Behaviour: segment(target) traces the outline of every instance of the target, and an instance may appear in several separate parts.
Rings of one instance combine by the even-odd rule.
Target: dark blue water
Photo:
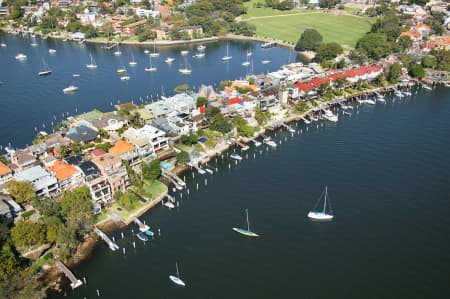
[[[271,134],[279,145],[277,149],[251,148],[246,159],[236,165],[228,158],[209,163],[220,170],[214,175],[193,176],[186,172],[190,196],[184,190],[179,209],[169,211],[159,205],[142,217],[154,230],[161,229],[163,235],[145,245],[132,235],[133,225],[113,234],[117,240],[123,231],[126,239],[117,241],[127,252],[111,252],[102,242],[97,246],[91,258],[73,270],[80,278],[86,277],[88,284],[68,293],[69,298],[94,298],[98,288],[102,298],[449,298],[448,270],[450,265],[450,200],[450,156],[450,90],[441,88],[432,92],[424,91],[408,99],[369,106],[360,106],[351,117],[342,118],[337,124],[323,122],[295,127],[304,134],[293,136],[282,130]],[[335,215],[333,222],[312,222],[306,216],[327,184]],[[252,227],[262,237],[250,239],[234,233],[231,228],[244,225],[244,208],[249,208]],[[175,272],[175,261],[179,262],[182,278],[188,285],[184,288],[176,287],[167,277]],[[200,190],[195,192],[197,182]],[[131,247],[134,240],[137,248]]]
[[[169,97],[176,86],[186,83],[197,92],[201,84],[218,84],[223,80],[233,80],[245,76],[251,68],[242,67],[241,63],[246,60],[246,50],[252,51],[253,69],[254,74],[276,70],[290,59],[289,50],[278,48],[263,50],[258,43],[233,41],[229,43],[229,52],[233,59],[223,63],[220,58],[226,55],[226,42],[206,43],[206,57],[201,59],[193,58],[197,45],[189,45],[178,47],[159,47],[160,57],[152,60],[154,65],[158,68],[157,72],[151,73],[145,72],[144,68],[149,65],[149,57],[143,53],[145,48],[134,46],[121,46],[122,55],[118,57],[114,56],[113,51],[106,51],[99,45],[79,45],[78,43],[36,39],[39,47],[31,47],[31,39],[0,33],[0,41],[7,43],[7,48],[0,48],[0,79],[3,83],[0,87],[0,104],[4,113],[0,119],[0,145],[6,146],[9,142],[15,147],[22,147],[31,143],[35,136],[35,129],[51,131],[51,122],[59,122],[63,116],[78,114],[96,109],[104,111],[112,111],[111,104],[124,103],[132,100],[136,103],[141,103],[139,99],[155,98],[163,93]],[[192,74],[188,76],[180,74],[178,70],[185,62],[179,51],[184,49],[190,49],[187,60],[192,68]],[[40,77],[36,74],[43,69],[42,58],[46,61],[53,73],[51,76]],[[131,81],[122,82],[116,70],[125,66]],[[63,94],[62,89],[73,84],[80,88],[75,94]],[[98,66],[97,70],[90,70],[85,67],[90,61],[91,52]],[[22,62],[14,59],[19,52],[27,55],[27,60]],[[173,57],[177,59],[171,66],[163,62],[167,57]],[[132,53],[138,64],[134,67],[127,65],[132,59]],[[272,60],[270,64],[264,65],[260,62],[266,59]],[[55,54],[49,54],[49,48],[57,50]],[[72,74],[79,74],[80,78],[73,78]]]

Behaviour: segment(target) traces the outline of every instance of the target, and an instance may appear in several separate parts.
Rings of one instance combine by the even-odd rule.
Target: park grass
[[[265,0],[251,0],[247,2],[244,2],[244,4],[248,9],[246,14],[240,17],[244,20],[249,18],[265,16],[282,15],[286,15],[304,12],[307,10],[303,9],[297,9],[287,10],[283,11],[270,8],[264,8],[266,7],[258,8],[254,7],[255,4],[259,2],[265,4]]]
[[[314,12],[314,13],[292,16],[285,16],[264,18],[247,21],[256,26],[256,35],[260,37],[276,39],[281,40],[295,44],[304,30],[309,28],[316,29],[323,37],[323,42],[336,42],[348,49],[353,48],[356,44],[357,40],[370,30],[371,24],[369,19],[347,15],[336,15]]]

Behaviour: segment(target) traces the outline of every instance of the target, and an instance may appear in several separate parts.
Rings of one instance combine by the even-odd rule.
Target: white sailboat
[[[247,60],[241,64],[242,66],[246,67],[250,65],[249,58],[247,58],[251,55],[248,55],[249,53],[247,50],[247,54],[246,56]]]
[[[331,206],[331,203],[329,203],[329,208],[330,212],[328,213],[326,212],[327,202],[328,196],[327,189],[327,185],[325,188],[325,192],[323,210],[321,211],[310,211],[307,216],[312,219],[319,220],[330,220],[334,217]],[[316,207],[314,208],[315,210],[318,204],[319,204],[322,197],[323,196],[321,196],[316,204]]]
[[[233,230],[243,235],[251,237],[259,237],[259,235],[251,231],[250,230],[249,218],[248,213],[248,209],[246,209],[246,215],[247,229],[237,228],[233,228]]]
[[[154,48],[152,53],[150,53],[150,56],[153,57],[159,57],[160,55],[156,50],[156,43],[154,43]]]
[[[7,47],[6,43],[2,42],[0,45],[3,49],[4,48]]]
[[[129,62],[129,65],[132,66],[136,66],[137,62],[135,60],[133,52],[132,55],[132,61]]]
[[[207,48],[203,45],[199,45],[197,48],[198,51],[203,51]]]
[[[54,49],[49,49],[48,52],[49,50],[49,54],[55,54],[56,52],[56,50]]]
[[[16,58],[14,59],[19,60],[26,60],[27,58],[28,57],[24,54],[20,53],[14,57]]]
[[[272,61],[268,60],[262,60],[261,63],[264,64],[268,64]]]
[[[179,53],[183,56],[184,56],[188,54],[190,52],[187,50],[183,50]]]
[[[200,53],[196,53],[193,57],[194,58],[201,58],[205,57],[205,53],[201,52]]]
[[[38,74],[39,76],[43,76],[50,75],[52,72],[49,67],[44,58],[42,58],[43,68],[44,70],[39,72]]]
[[[167,59],[166,57],[165,63],[170,64],[174,62],[175,60],[175,58],[169,57]]]
[[[157,68],[152,65],[152,59],[150,58],[152,58],[149,54],[149,67],[146,67],[145,70],[147,72],[153,72],[157,70]]]
[[[63,89],[63,92],[66,93],[70,93],[74,92],[78,90],[78,87],[74,85],[72,85],[68,86],[69,87]]]
[[[192,73],[192,72],[191,68],[188,67],[186,57],[185,58],[185,66],[184,68],[180,68],[179,71],[181,74],[188,75]]]
[[[176,284],[180,286],[184,286],[183,287],[186,285],[180,278],[179,269],[178,271],[177,261],[176,263],[176,276],[172,275],[169,276],[169,279]]]
[[[222,57],[223,62],[224,61],[227,61],[232,59],[232,56],[229,56],[229,45],[227,42],[227,45],[226,56]]]
[[[250,55],[251,57],[253,53],[252,52],[247,50],[247,54],[248,58]]]
[[[121,56],[122,54],[122,52],[120,50],[119,45],[117,45],[117,49],[114,53],[115,56]]]
[[[97,67],[97,66],[94,59],[93,58],[92,54],[90,54],[90,63],[85,66],[89,69],[96,69]]]
[[[150,53],[148,49],[145,49],[144,52],[145,54],[149,54]]]

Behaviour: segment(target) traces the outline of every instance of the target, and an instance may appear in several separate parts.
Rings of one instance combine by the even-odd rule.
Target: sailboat
[[[233,230],[243,235],[251,237],[259,237],[259,235],[255,233],[250,231],[250,226],[249,222],[248,209],[245,209],[246,213],[247,229],[237,228],[233,228]]]
[[[117,49],[114,53],[115,56],[119,56],[123,53],[120,51],[119,45],[117,45]]]
[[[325,190],[323,210],[321,211],[310,211],[307,216],[312,219],[319,220],[330,220],[334,217],[331,206],[331,203],[329,203],[329,209],[330,211],[328,215],[326,211],[327,201],[328,198],[328,202],[329,202],[327,190],[327,186],[326,185]],[[322,197],[322,195],[317,202],[316,205],[315,210],[319,203]]]
[[[248,60],[249,54],[248,56],[249,52],[247,50],[247,57],[246,55],[247,59],[247,60],[241,64],[241,65],[246,67],[250,65],[249,58]]]
[[[47,51],[49,51],[49,54],[55,54],[56,52],[56,50],[51,48]]]
[[[131,66],[135,66],[137,63],[135,60],[134,55],[132,52],[132,61],[129,62],[130,67]]]
[[[7,47],[6,43],[2,42],[0,45],[3,49],[4,48]]]
[[[200,53],[196,53],[193,57],[194,58],[201,58],[205,57],[205,53],[203,52],[198,52]]]
[[[185,58],[185,66],[184,68],[180,68],[179,71],[179,72],[183,74],[188,75],[192,73],[192,70],[189,68],[188,67],[186,57]]]
[[[74,85],[70,85],[69,87],[63,89],[63,93],[70,93],[74,92],[78,90],[78,87]]]
[[[45,58],[42,58],[43,66],[44,70],[39,72],[38,74],[39,76],[43,76],[50,75],[52,72],[49,67],[45,60],[43,59]]]
[[[197,48],[198,51],[203,51],[207,48],[203,45],[199,45]]]
[[[231,60],[232,58],[233,57],[229,56],[229,45],[227,42],[227,45],[226,56],[222,57],[222,60],[225,61]]]
[[[93,58],[92,54],[90,54],[90,63],[85,66],[89,69],[96,69],[97,67],[97,66],[94,59]]]
[[[247,51],[247,56],[252,56],[253,53],[251,51]]]
[[[187,50],[183,50],[179,53],[183,56],[184,56],[188,54],[190,52]]]
[[[183,287],[186,285],[180,278],[179,272],[177,264],[177,261],[176,263],[176,276],[172,275],[169,276],[169,279],[176,284],[180,286],[184,286]]]
[[[170,64],[174,62],[175,60],[175,58],[169,57],[164,61],[168,64]]]
[[[126,73],[126,68],[125,71],[125,75],[120,77],[120,80],[125,81],[131,80],[130,79],[130,75],[129,77]]]
[[[157,68],[152,65],[151,55],[150,57],[149,55],[149,58],[150,66],[145,68],[145,71],[148,72],[153,72],[157,70]]]
[[[264,64],[268,64],[272,61],[268,60],[262,60],[261,63]]]
[[[150,53],[150,56],[153,57],[159,57],[160,55],[156,50],[156,43],[154,43],[154,48],[152,53]]]

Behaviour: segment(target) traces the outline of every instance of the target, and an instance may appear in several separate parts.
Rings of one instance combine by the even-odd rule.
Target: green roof
[[[102,118],[103,114],[103,113],[97,110],[93,110],[93,111],[88,112],[80,115],[79,117],[86,121],[91,122],[94,120],[100,120]]]

